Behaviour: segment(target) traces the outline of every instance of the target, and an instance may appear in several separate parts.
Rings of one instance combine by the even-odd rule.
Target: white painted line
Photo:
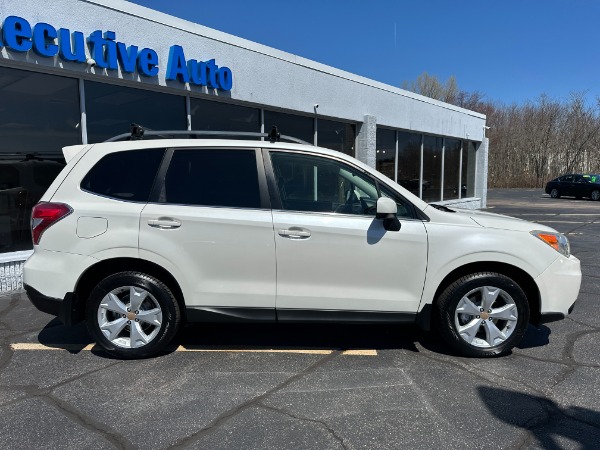
[[[591,224],[592,222],[571,221],[570,221],[550,220],[538,220],[533,222],[540,223],[553,223],[572,224]]]
[[[322,355],[327,355],[332,354],[335,350],[317,349],[210,349],[195,347],[178,346],[174,351],[177,352],[193,352],[216,353],[274,353],[297,354]],[[9,345],[13,351],[46,351],[50,350],[83,351],[90,351],[95,348],[95,344],[90,344],[86,345],[80,344],[55,344],[51,346],[38,343],[14,343]],[[344,350],[341,355],[352,356],[377,356],[377,351],[373,349],[359,349],[355,350]]]
[[[180,346],[174,351],[179,352],[204,352],[227,353],[283,353],[327,355],[333,353],[333,350],[310,349],[306,350],[300,349],[208,349],[193,347],[188,347]]]
[[[342,352],[342,355],[361,356],[377,356],[377,352],[378,351],[374,350],[362,349],[364,350],[346,350]]]

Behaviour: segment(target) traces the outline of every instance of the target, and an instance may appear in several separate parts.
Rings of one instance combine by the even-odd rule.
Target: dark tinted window
[[[444,152],[444,175],[443,198],[444,200],[459,199],[459,190],[460,186],[459,173],[460,167],[461,141],[447,138],[445,139]]]
[[[425,136],[423,143],[423,192],[422,199],[427,202],[435,202],[441,200],[441,180],[442,158],[442,137]]]
[[[192,98],[190,102],[191,114],[191,125],[193,130],[219,131],[260,132],[260,110],[256,108],[252,108],[236,105],[207,100]],[[247,139],[257,140],[254,137]],[[235,139],[240,139],[240,137],[235,137]]]
[[[566,175],[568,176],[564,176],[559,179],[562,182],[573,182],[573,175]]]
[[[398,131],[398,169],[397,182],[417,196],[419,196],[420,170],[421,150],[421,135],[419,134]]]
[[[194,150],[177,150],[174,154],[166,176],[164,190],[161,196],[161,202],[178,204],[254,208],[260,208],[260,195],[255,150],[247,150],[192,149]]]
[[[87,121],[88,143],[101,142],[109,138],[120,134],[130,132],[130,123],[136,123],[153,130],[185,130],[187,126],[187,117],[184,97],[138,89],[95,82],[85,81],[85,92]]]
[[[341,152],[351,156],[355,155],[356,126],[352,124],[321,119],[319,117],[317,124],[318,145],[327,148]]]
[[[5,153],[32,154],[39,156],[62,159],[62,146],[81,144],[81,132],[78,83],[78,79],[0,67],[0,96],[1,100],[0,115],[0,152]]]
[[[164,148],[163,149],[136,150],[112,153],[105,156],[95,165],[85,177],[81,184],[81,189],[97,194],[123,200],[143,202],[148,201],[155,176],[164,154]]]
[[[271,131],[273,126],[277,126],[280,133],[286,135],[298,138],[312,144],[314,141],[314,119],[310,117],[289,114],[265,110],[264,113],[264,129],[267,134]]]

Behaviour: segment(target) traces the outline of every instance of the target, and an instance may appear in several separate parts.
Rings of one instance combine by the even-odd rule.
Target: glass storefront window
[[[356,127],[354,124],[333,121],[322,119],[318,119],[317,125],[317,138],[318,146],[327,148],[341,152],[354,157],[355,153]]]
[[[185,102],[185,97],[102,83],[85,81],[85,94],[87,121],[88,143],[94,143],[101,142],[116,135],[129,132],[131,123],[136,123],[148,129],[159,130],[187,130],[187,118]]]
[[[402,186],[419,197],[420,162],[421,156],[421,134],[398,131],[398,169],[397,182]]]
[[[207,100],[192,98],[190,103],[191,113],[191,126],[193,130],[254,132],[260,133],[260,110],[256,108],[252,108],[236,105]],[[257,140],[256,137],[247,139]]]
[[[475,172],[476,150],[475,143],[470,141],[464,141],[463,144],[462,169],[462,178],[461,183],[462,197],[474,197]]]
[[[396,132],[393,130],[381,128],[377,128],[376,135],[376,169],[391,179],[395,181],[396,136]]]
[[[32,249],[30,226],[31,210],[64,166],[62,147],[70,145],[81,144],[81,135],[78,84],[76,79],[7,68],[0,68],[0,96],[2,100],[0,111],[0,252],[8,252]]]
[[[459,199],[459,171],[460,163],[461,141],[459,140],[447,138],[445,139],[444,156],[444,179],[443,200]]]
[[[423,149],[423,200],[427,202],[436,202],[441,200],[441,188],[442,148],[443,139],[439,137],[428,136],[424,136]]]
[[[264,110],[264,129],[266,133],[270,132],[273,126],[277,126],[280,133],[282,134],[301,139],[311,144],[314,142],[314,119],[310,117]]]
[[[19,159],[28,153],[44,159],[62,160],[62,147],[70,145],[81,144],[81,134],[78,83],[76,79],[0,67],[0,95],[2,99],[2,106],[0,110],[0,153],[3,157],[19,155]]]

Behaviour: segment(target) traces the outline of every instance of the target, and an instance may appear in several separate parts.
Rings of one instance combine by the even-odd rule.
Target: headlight
[[[531,234],[544,242],[566,257],[570,257],[570,247],[569,242],[566,236],[560,233],[556,233],[552,232],[535,230],[530,232]]]

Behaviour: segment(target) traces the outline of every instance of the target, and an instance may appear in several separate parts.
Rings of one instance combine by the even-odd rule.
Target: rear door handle
[[[309,230],[302,229],[293,227],[289,229],[282,229],[278,231],[278,234],[283,237],[286,237],[292,239],[305,239],[310,238],[311,234]]]
[[[149,219],[148,224],[150,227],[162,229],[175,229],[181,227],[181,222],[177,219],[166,217],[161,217],[157,219]]]

